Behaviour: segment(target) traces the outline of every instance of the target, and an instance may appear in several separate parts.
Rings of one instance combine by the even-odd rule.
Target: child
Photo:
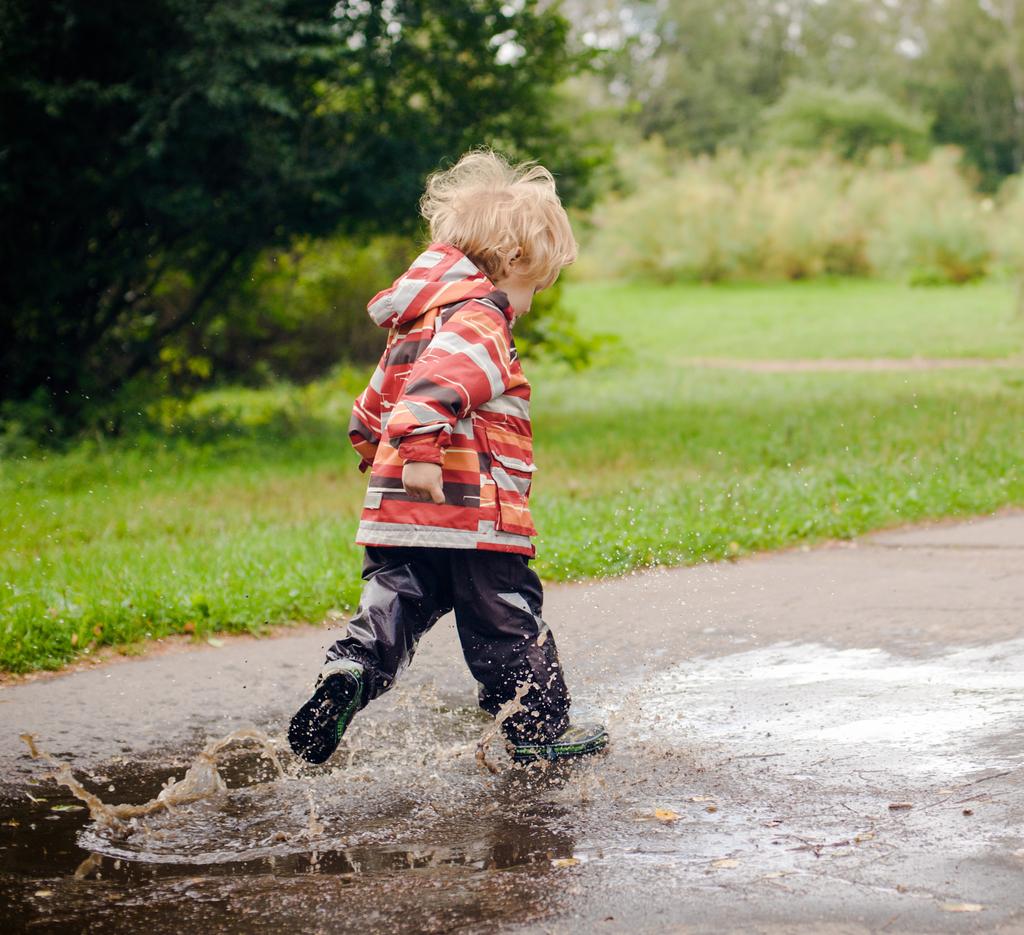
[[[453,168],[431,175],[420,205],[434,242],[390,288],[379,293],[367,307],[373,321],[389,331],[386,350],[368,386],[354,404],[349,436],[370,476],[356,543],[365,546],[363,595],[344,635],[330,647],[312,695],[291,720],[288,739],[295,754],[315,764],[329,759],[355,712],[390,688],[411,660],[419,639],[443,615],[453,608],[464,656],[477,682],[479,705],[494,717],[507,705],[501,728],[516,761],[578,756],[603,750],[609,737],[602,726],[569,724],[570,701],[552,634],[541,617],[543,595],[540,580],[527,564],[535,553],[528,499],[534,470],[529,406],[530,392],[511,337],[511,324],[529,310],[533,294],[553,284],[561,268],[576,260],[576,245],[551,173],[539,165],[512,166],[489,150],[466,153]]]

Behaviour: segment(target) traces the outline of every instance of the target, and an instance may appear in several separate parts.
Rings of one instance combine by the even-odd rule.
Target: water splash
[[[40,759],[54,767],[53,778],[87,806],[92,820],[101,826],[117,832],[125,832],[129,820],[213,797],[227,791],[227,786],[218,769],[218,758],[229,748],[236,744],[249,743],[255,744],[276,769],[279,777],[284,777],[285,773],[270,737],[255,728],[244,728],[208,743],[196,756],[181,780],[170,780],[156,797],[142,804],[109,804],[88,790],[75,776],[71,766],[38,747],[32,734],[23,734],[19,737],[25,742],[33,759]]]
[[[499,774],[500,769],[487,758],[488,747],[499,732],[504,722],[513,715],[525,710],[522,700],[533,685],[532,681],[526,680],[517,686],[514,696],[501,707],[492,723],[477,743],[476,760],[479,765],[493,775]]]

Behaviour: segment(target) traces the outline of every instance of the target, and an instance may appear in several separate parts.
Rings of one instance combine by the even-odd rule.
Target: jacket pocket
[[[495,485],[497,508],[496,528],[505,532],[532,537],[536,532],[529,510],[528,501],[536,466],[531,462],[491,451],[491,478]]]
[[[532,459],[532,437],[527,433],[522,433],[508,423],[479,419],[473,424],[484,436],[484,447],[488,456],[488,479],[493,487],[495,528],[506,533],[528,536],[537,535],[527,504],[536,467]]]

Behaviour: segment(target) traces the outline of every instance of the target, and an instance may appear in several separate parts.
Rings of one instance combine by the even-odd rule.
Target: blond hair
[[[478,149],[465,153],[453,167],[433,173],[428,177],[420,205],[421,214],[429,222],[432,241],[448,243],[460,249],[492,280],[500,280],[509,274],[511,260],[516,259],[515,274],[537,281],[543,289],[552,284],[561,269],[576,260],[577,248],[568,217],[557,195],[555,181],[550,171],[534,162],[513,165],[504,157],[488,149]]]

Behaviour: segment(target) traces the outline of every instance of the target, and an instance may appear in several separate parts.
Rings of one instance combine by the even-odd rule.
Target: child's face
[[[494,283],[497,288],[506,293],[510,301],[515,318],[519,318],[530,310],[532,300],[535,294],[551,284],[546,282],[539,282],[533,278],[527,278],[519,275],[513,271],[509,275]]]

